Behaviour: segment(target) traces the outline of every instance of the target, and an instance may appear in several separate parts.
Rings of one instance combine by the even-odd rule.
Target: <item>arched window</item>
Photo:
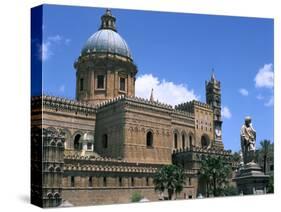
[[[58,206],[60,202],[60,194],[59,193],[55,193],[54,196],[55,199],[54,206]]]
[[[83,91],[84,87],[84,79],[82,78],[80,78],[80,91]]]
[[[149,186],[149,177],[146,177],[146,186]]]
[[[61,168],[60,167],[56,167],[55,170],[57,172],[61,172]]]
[[[103,177],[103,186],[106,187],[107,185],[107,178],[105,177]]]
[[[185,136],[186,135],[182,134],[182,148],[185,149]]]
[[[47,195],[47,196],[49,199],[53,198],[53,195],[50,191]]]
[[[102,137],[102,147],[104,148],[108,148],[108,138],[107,134],[104,134]]]
[[[202,148],[206,148],[209,146],[210,140],[209,142],[209,137],[207,135],[203,135],[201,138],[201,144]]]
[[[89,178],[88,185],[88,187],[92,187],[93,185],[93,180],[91,175]]]
[[[55,193],[54,197],[57,199],[60,198],[60,197],[59,193]]]
[[[80,150],[80,141],[81,135],[79,134],[77,134],[74,139],[74,150]]]
[[[174,148],[177,149],[178,147],[177,137],[178,137],[176,132],[175,134],[174,132]]]
[[[153,135],[151,131],[149,131],[148,133],[147,131],[146,139],[146,143],[147,147],[152,147],[153,145]]]
[[[120,85],[119,86],[120,91],[125,91],[125,87],[126,81],[124,77],[120,77],[119,82]]]
[[[189,146],[192,147],[193,145],[192,136],[190,134],[189,139]]]
[[[104,89],[105,87],[105,82],[104,84],[105,79],[104,81],[105,77],[104,75],[98,75],[97,78],[97,89]]]
[[[71,187],[75,187],[75,180],[74,176],[71,176]]]
[[[121,188],[122,184],[122,177],[119,177],[119,185]]]
[[[53,166],[49,166],[48,170],[50,171],[48,172],[53,172],[54,171],[54,167]]]
[[[131,179],[131,186],[135,186],[135,181],[133,176]]]
[[[59,147],[63,147],[63,143],[60,141],[58,142],[57,143],[58,148]]]

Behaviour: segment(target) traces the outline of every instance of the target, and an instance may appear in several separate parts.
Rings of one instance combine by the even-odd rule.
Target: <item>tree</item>
[[[261,147],[259,151],[260,156],[262,157],[263,165],[263,170],[266,175],[267,168],[267,164],[269,155],[271,152],[271,145],[272,147],[270,140],[266,140],[266,139],[260,142]]]
[[[230,176],[231,172],[231,167],[229,164],[223,157],[219,156],[208,156],[204,158],[203,158],[201,162],[200,175],[204,180],[205,178],[207,189],[207,196],[209,196],[209,192],[212,192],[214,196],[221,196],[223,193],[223,186],[227,185],[228,184],[228,180]]]
[[[155,175],[153,181],[155,186],[155,190],[158,191],[162,192],[167,191],[168,193],[168,199],[171,200],[173,195],[180,193],[183,189],[184,184],[185,186],[185,175],[182,169],[175,165],[166,165],[161,168],[158,171]]]
[[[272,176],[274,175],[270,176],[269,181],[267,187],[267,193],[274,193],[274,176]]]

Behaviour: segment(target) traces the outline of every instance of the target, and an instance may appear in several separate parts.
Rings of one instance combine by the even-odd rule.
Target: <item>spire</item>
[[[216,81],[215,75],[214,72],[215,72],[213,67],[212,70],[211,81]]]
[[[150,97],[150,101],[154,101],[153,92],[153,88],[152,88]]]
[[[109,29],[115,31],[117,31],[116,28],[115,24],[116,20],[116,18],[111,14],[111,10],[110,9],[106,9],[106,10],[105,14],[101,17],[101,24],[100,29]]]

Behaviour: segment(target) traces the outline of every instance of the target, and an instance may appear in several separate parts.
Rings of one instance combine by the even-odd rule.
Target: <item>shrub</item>
[[[131,197],[131,202],[139,202],[142,198],[141,194],[138,192],[134,192]]]

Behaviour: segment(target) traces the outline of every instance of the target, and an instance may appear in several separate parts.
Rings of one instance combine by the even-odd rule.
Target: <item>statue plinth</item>
[[[265,175],[262,171],[261,167],[259,165],[254,162],[250,162],[243,166],[239,171],[236,176],[233,180],[236,182],[239,193],[240,193],[244,195],[255,194],[263,194],[267,193],[266,191],[266,187],[268,183],[269,179],[269,175]]]

